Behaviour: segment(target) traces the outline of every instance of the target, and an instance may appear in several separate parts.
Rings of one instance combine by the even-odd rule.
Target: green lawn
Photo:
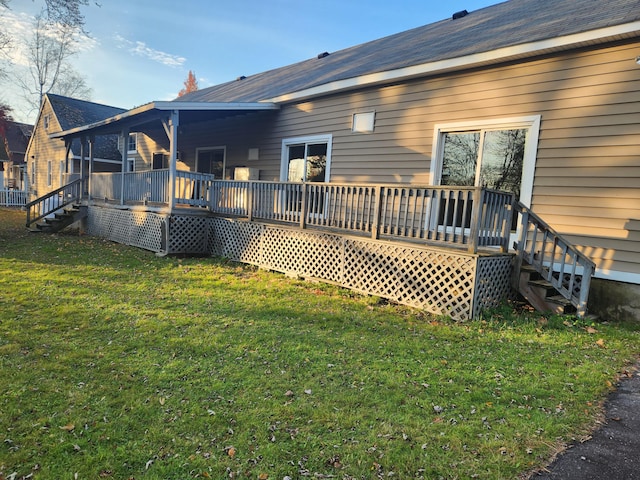
[[[604,396],[640,351],[640,335],[637,325],[586,324],[575,319],[516,313],[507,308],[474,322],[458,323],[323,284],[308,283],[215,258],[159,258],[152,253],[77,234],[30,234],[23,228],[25,213],[0,209],[0,479],[129,479],[246,478],[250,479],[319,478],[358,479],[383,478],[455,478],[512,479],[543,465],[563,443],[586,434],[596,422]]]

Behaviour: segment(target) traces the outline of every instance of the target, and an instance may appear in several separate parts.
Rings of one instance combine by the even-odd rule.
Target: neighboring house
[[[110,172],[121,171],[124,147],[127,171],[151,169],[154,153],[166,151],[147,136],[141,133],[133,133],[123,142],[118,135],[87,136],[74,139],[70,142],[50,139],[50,135],[102,120],[127,111],[119,108],[53,94],[45,94],[27,152],[27,167],[30,189],[30,198],[32,199],[59,188],[70,180],[78,177],[84,171],[88,173],[90,169],[94,172]],[[92,154],[94,160],[89,167],[89,159]]]
[[[509,191],[597,265],[590,298],[591,309],[607,318],[640,318],[640,86],[640,3],[636,0],[513,0],[475,11],[453,12],[449,19],[280,68],[190,93],[172,102],[154,102],[104,120],[65,130],[53,137],[69,140],[86,136],[135,131],[151,135],[164,130],[168,143],[170,175],[174,175],[178,160],[192,172],[213,173],[216,178],[233,178],[236,172],[270,182],[326,182],[330,184],[389,184],[442,187],[477,186]],[[209,235],[231,235],[231,226]],[[544,258],[544,250],[535,252],[535,258]],[[244,259],[245,250],[234,255]]]
[[[25,163],[25,157],[27,146],[33,130],[33,126],[17,122],[8,121],[4,130],[4,135],[0,136],[0,141],[2,144],[0,148],[0,167],[3,171],[0,175],[0,189],[7,188],[19,190],[26,190]]]

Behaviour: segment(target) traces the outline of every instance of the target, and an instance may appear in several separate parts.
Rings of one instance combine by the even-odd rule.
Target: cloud
[[[163,65],[171,67],[180,67],[186,62],[186,58],[157,50],[147,46],[145,42],[139,41],[131,41],[117,34],[114,39],[119,43],[119,47],[125,49],[135,55],[147,58]]]
[[[6,52],[9,59],[13,64],[22,67],[28,67],[31,63],[28,53],[27,43],[32,41],[34,17],[28,13],[20,12],[14,12],[10,10],[4,10],[0,18],[0,30],[8,36],[11,40],[11,46],[8,52]],[[85,35],[80,32],[75,32],[73,37],[75,50],[81,53],[90,51],[97,47],[99,43],[95,38]],[[50,32],[45,32],[45,35],[56,36]]]

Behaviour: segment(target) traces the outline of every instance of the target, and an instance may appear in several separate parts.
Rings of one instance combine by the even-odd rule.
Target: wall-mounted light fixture
[[[640,56],[637,56],[635,60],[636,64],[640,65]]]

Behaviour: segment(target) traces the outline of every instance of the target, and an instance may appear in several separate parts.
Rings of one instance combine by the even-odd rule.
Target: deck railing
[[[215,180],[212,186],[213,193],[210,208],[214,213],[247,217],[251,220],[255,219],[295,224],[303,228],[310,226],[328,228],[369,235],[374,238],[397,238],[421,240],[430,243],[463,247],[475,253],[479,247],[499,247],[505,252],[507,248],[512,215],[512,194],[472,187],[418,187],[395,185],[366,185],[323,183],[298,183]]]
[[[95,199],[104,199],[110,201],[118,201],[138,203],[146,203],[169,204],[170,200],[169,185],[170,173],[168,169],[121,173],[117,172],[113,173],[92,173],[91,178],[90,189],[91,197]],[[176,204],[206,207],[210,204],[211,185],[214,178],[213,175],[177,170],[174,195]]]
[[[523,204],[518,202],[515,206],[516,211],[522,215],[522,225],[521,234],[516,247],[519,269],[523,260],[533,267],[543,279],[551,283],[558,292],[575,306],[579,316],[585,316],[591,278],[595,269],[595,264],[585,255],[578,250]]]
[[[65,206],[77,202],[82,198],[83,186],[83,181],[79,179],[52,191],[41,197],[33,201],[26,204],[25,207],[27,213],[26,226],[30,227],[32,223],[48,215],[61,209]]]
[[[27,192],[23,190],[19,190],[11,188],[7,189],[0,189],[0,206],[10,207],[19,206],[25,206],[27,197]]]

